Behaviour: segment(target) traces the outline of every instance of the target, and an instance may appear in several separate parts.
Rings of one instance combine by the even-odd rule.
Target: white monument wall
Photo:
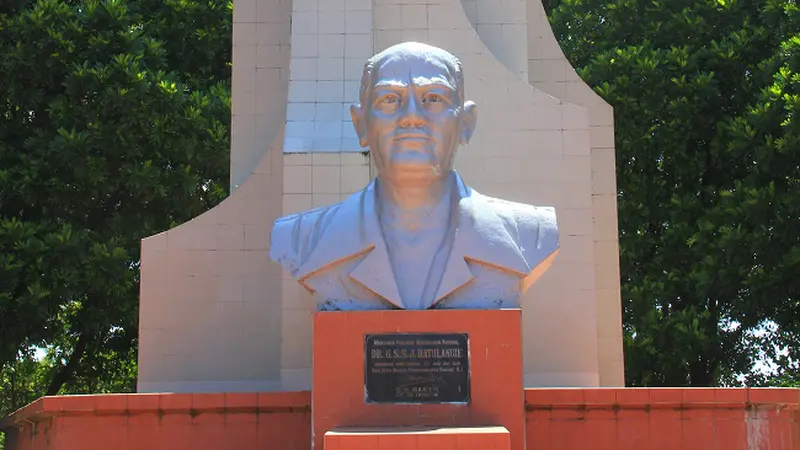
[[[404,40],[419,40],[451,50],[465,65],[467,96],[479,104],[479,122],[472,143],[458,153],[457,168],[467,182],[484,194],[527,203],[556,206],[562,247],[555,264],[523,298],[525,382],[529,386],[617,386],[623,384],[612,110],[577,77],[555,42],[538,0],[293,0],[235,0],[231,170],[232,196],[216,208],[179,227],[144,240],[140,323],[139,390],[184,392],[307,389],[310,385],[311,351],[311,301],[303,289],[268,259],[269,228],[276,217],[336,202],[365,186],[371,177],[368,157],[352,145],[347,114],[335,117],[336,104],[342,110],[356,98],[361,66],[369,55]],[[286,129],[314,130],[312,140],[298,141],[284,133],[284,123],[298,123]],[[372,43],[371,50],[364,46],[365,35]],[[325,88],[338,90],[330,97]]]

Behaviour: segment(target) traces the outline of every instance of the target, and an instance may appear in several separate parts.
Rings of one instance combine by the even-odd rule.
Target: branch
[[[80,334],[76,343],[75,347],[66,364],[60,367],[54,375],[46,392],[47,396],[57,395],[61,388],[72,376],[86,350],[90,340],[90,334],[86,332]]]

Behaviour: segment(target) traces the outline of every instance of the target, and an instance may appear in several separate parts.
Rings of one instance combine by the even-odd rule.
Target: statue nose
[[[400,121],[400,125],[404,127],[421,126],[424,122],[420,112],[418,103],[416,99],[413,95],[409,95],[408,101],[404,104]]]

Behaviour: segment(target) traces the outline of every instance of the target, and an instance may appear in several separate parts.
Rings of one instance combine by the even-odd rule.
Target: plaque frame
[[[364,400],[366,404],[385,405],[425,405],[442,404],[467,405],[471,403],[471,357],[469,332],[390,332],[388,333],[364,333],[364,340]],[[385,391],[380,395],[376,395],[375,391],[370,389],[370,385],[376,382],[375,377],[389,383],[390,387],[394,386],[392,382],[397,383],[403,378],[403,374],[375,374],[370,371],[375,366],[370,364],[374,359],[370,352],[375,349],[371,343],[377,338],[395,339],[399,338],[419,340],[450,339],[458,342],[450,345],[450,349],[463,349],[463,356],[443,356],[444,360],[449,360],[448,364],[456,363],[451,367],[461,367],[463,370],[445,374],[446,380],[441,377],[434,377],[431,381],[438,388],[445,384],[454,383],[458,386],[458,393],[448,390],[442,394],[448,397],[442,400],[425,397],[424,395],[419,398],[386,398]],[[393,343],[386,346],[390,348],[402,348],[406,349],[435,344],[421,344],[405,341],[399,344]],[[409,357],[413,362],[417,362],[419,358]],[[426,387],[426,383],[422,380],[421,384]],[[429,351],[436,348],[429,347]],[[403,386],[395,386],[396,389]],[[452,394],[456,394],[455,399]]]

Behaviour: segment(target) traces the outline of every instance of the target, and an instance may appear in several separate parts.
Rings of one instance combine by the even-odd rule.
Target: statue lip
[[[408,133],[406,134],[402,134],[395,137],[394,140],[430,140],[429,136],[424,134]]]

